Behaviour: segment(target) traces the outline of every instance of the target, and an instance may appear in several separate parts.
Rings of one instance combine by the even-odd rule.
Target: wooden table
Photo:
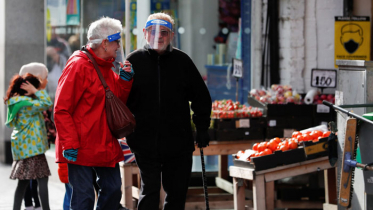
[[[252,148],[253,144],[259,142],[263,141],[262,139],[260,140],[250,140],[228,141],[210,141],[209,146],[205,148],[203,148],[203,152],[205,156],[208,155],[219,155],[218,166],[219,178],[227,179],[229,177],[228,168],[228,155],[236,154],[239,150],[244,150]],[[196,156],[200,156],[200,150],[196,145],[193,155]]]
[[[275,201],[274,190],[274,181],[285,178],[309,173],[334,168],[329,164],[328,156],[315,159],[278,167],[260,171],[255,171],[254,169],[234,166],[229,167],[230,176],[233,177],[234,197],[234,210],[245,210],[245,185],[243,180],[252,180],[253,184],[253,206],[254,210],[272,210],[275,208],[294,208],[294,202],[292,204],[280,201]],[[317,208],[322,207],[323,203],[312,201],[313,202],[302,201],[298,201],[304,203],[302,204],[298,203],[298,205],[305,205],[302,207]],[[329,182],[334,183],[330,179]],[[327,192],[327,186],[325,186],[326,190]]]

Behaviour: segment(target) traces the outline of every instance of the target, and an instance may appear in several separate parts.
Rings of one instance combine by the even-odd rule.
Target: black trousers
[[[136,162],[140,170],[141,180],[141,187],[138,205],[138,210],[158,210],[159,207],[161,183],[162,184],[166,195],[164,203],[164,210],[181,210],[185,209],[185,203],[191,174],[192,164],[192,153],[187,153],[171,158],[162,158],[162,156],[155,158],[151,158],[140,156],[135,154]]]

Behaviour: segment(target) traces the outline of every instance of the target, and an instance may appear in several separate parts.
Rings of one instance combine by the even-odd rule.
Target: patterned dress
[[[8,108],[8,112],[6,125],[14,129],[11,136],[11,147],[14,162],[10,179],[33,179],[45,177],[50,175],[49,168],[44,154],[49,147],[47,137],[47,133],[44,121],[44,117],[42,112],[48,109],[52,106],[52,101],[45,90],[42,90],[35,93],[36,98],[32,98],[27,96],[17,96],[10,98],[7,102]]]

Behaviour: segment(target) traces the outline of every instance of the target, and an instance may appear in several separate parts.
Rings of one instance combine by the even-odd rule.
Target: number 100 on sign
[[[335,88],[336,86],[337,71],[333,69],[312,69],[311,80],[311,85],[312,87],[329,88]]]

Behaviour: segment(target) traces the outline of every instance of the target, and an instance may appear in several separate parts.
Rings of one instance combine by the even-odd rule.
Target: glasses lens
[[[158,30],[151,30],[150,32],[152,36],[155,36],[157,32],[161,34],[161,36],[164,36],[165,37],[169,35],[169,31],[164,30],[159,32]]]

